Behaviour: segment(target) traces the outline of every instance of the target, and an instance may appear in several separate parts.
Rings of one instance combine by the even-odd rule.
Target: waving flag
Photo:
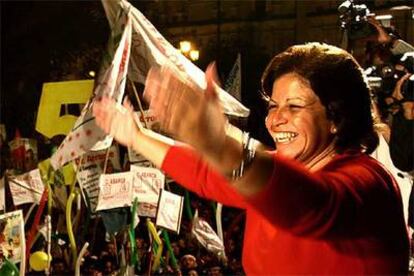
[[[218,236],[209,224],[203,219],[198,217],[198,210],[196,210],[193,220],[192,229],[192,233],[200,243],[204,247],[208,250],[216,254],[224,256],[224,245],[222,240]]]
[[[202,89],[206,89],[206,84],[204,72],[197,67],[176,49],[163,37],[146,17],[137,9],[125,0],[118,0],[110,1],[102,0],[103,5],[109,22],[111,26],[116,22],[116,16],[119,6],[126,11],[131,13],[131,17],[133,30],[132,36],[131,61],[131,65],[129,68],[129,77],[133,80],[145,84],[145,80],[148,70],[155,65],[163,65],[167,63],[173,64],[185,78],[191,81]],[[226,114],[241,117],[247,117],[250,111],[232,96],[220,88],[218,95],[221,103]]]
[[[95,99],[105,95],[109,96],[121,102],[123,97],[129,60],[131,44],[131,21],[128,14],[120,10],[112,29],[111,38],[108,45],[109,51],[104,57],[103,66],[91,99],[87,103],[80,116],[77,120],[73,128],[51,158],[51,163],[54,169],[58,169],[66,163],[80,156],[90,150],[101,150],[109,147],[112,142],[112,137],[108,136],[96,125],[94,117],[92,113],[92,106]],[[112,59],[111,63],[107,62]]]

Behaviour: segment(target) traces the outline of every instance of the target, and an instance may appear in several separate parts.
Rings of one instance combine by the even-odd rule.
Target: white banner
[[[164,189],[165,177],[163,173],[159,169],[144,167],[140,167],[135,165],[131,165],[131,171],[133,175],[133,198],[137,197],[139,203],[145,202],[157,205],[161,188]]]
[[[123,8],[126,12],[131,12],[133,31],[132,35],[131,62],[128,75],[135,78],[134,81],[144,84],[149,68],[155,65],[162,65],[169,63],[175,67],[184,77],[203,89],[206,89],[206,84],[204,72],[197,67],[166,40],[143,14],[126,0],[109,1],[101,0],[110,25],[113,26],[116,18],[117,12],[119,7]],[[224,90],[220,89],[218,95],[223,108],[224,112],[230,115],[245,117],[249,115],[249,110]]]
[[[101,150],[110,146],[112,142],[112,138],[104,133],[96,124],[92,111],[92,107],[94,100],[104,95],[114,98],[119,103],[121,103],[124,93],[128,65],[131,45],[131,21],[127,12],[117,15],[116,27],[113,28],[111,38],[109,45],[116,49],[113,54],[110,50],[105,56],[113,57],[111,64],[102,70],[95,88],[92,97],[85,106],[81,114],[72,130],[66,137],[55,153],[51,158],[51,163],[54,168],[57,169],[66,163],[80,156],[90,150]],[[122,33],[120,41],[117,40]]]
[[[103,210],[116,208],[120,207],[131,206],[132,196],[132,185],[133,177],[131,172],[121,172],[123,173],[108,174],[104,174],[100,176],[99,183],[99,195],[98,202],[96,210]]]
[[[76,165],[80,166],[77,172],[77,179],[81,188],[82,194],[86,203],[86,197],[88,197],[92,213],[94,212],[98,201],[99,189],[99,179],[100,175],[104,173],[103,171],[104,167],[105,159],[107,155],[107,150],[102,150],[104,151],[89,152],[82,156],[82,157],[75,160]],[[121,171],[121,168],[119,158],[119,151],[117,146],[113,145],[109,150],[108,156],[108,160],[107,164],[106,173],[110,174],[112,173]],[[82,161],[82,164],[79,163]]]
[[[156,221],[156,225],[179,233],[181,222],[183,206],[184,201],[184,197],[175,194],[167,191],[166,190],[162,190],[160,197]]]
[[[17,176],[11,176],[8,180],[9,185],[13,200],[14,205],[19,205],[27,203],[34,203],[39,204],[42,195],[44,190],[44,185],[42,181],[39,169],[35,169],[27,173]]]

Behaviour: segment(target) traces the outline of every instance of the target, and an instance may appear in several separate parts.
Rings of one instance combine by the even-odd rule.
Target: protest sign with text
[[[27,203],[34,203],[39,204],[42,195],[44,190],[44,185],[42,181],[39,169],[36,169],[22,175],[14,176],[10,176],[8,180],[9,185],[13,200],[14,205],[19,205]]]
[[[87,203],[86,197],[88,197],[92,213],[94,212],[96,207],[97,202],[99,193],[99,179],[100,175],[104,173],[103,168],[104,170],[106,156],[108,155],[106,173],[112,173],[121,171],[120,163],[119,158],[119,151],[117,145],[112,145],[107,155],[107,150],[93,152],[93,151],[87,153],[80,158],[76,159],[75,163],[79,168],[77,174],[77,178],[80,185],[82,194]]]
[[[25,242],[24,223],[22,210],[18,210],[0,215],[0,253],[0,262],[4,262],[3,257],[7,258],[10,262],[16,263],[21,262],[24,257],[25,247]]]
[[[183,207],[184,197],[175,194],[167,191],[166,190],[162,190],[160,197],[157,214],[156,221],[156,225],[179,233],[181,223],[182,213]]]
[[[131,172],[121,172],[123,173],[106,174],[102,174],[99,179],[99,195],[96,210],[103,210],[116,208],[128,206],[132,206],[132,185],[133,177]]]

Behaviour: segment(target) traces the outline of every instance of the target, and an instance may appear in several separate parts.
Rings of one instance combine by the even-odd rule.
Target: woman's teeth
[[[280,143],[286,143],[292,141],[298,135],[297,133],[289,132],[276,132],[278,133],[274,133],[273,137],[275,142]]]

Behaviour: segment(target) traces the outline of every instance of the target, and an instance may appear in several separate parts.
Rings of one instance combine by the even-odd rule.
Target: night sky
[[[99,71],[100,61],[110,34],[109,26],[102,6],[101,1],[8,1],[0,0],[1,8],[1,113],[0,122],[6,125],[8,140],[14,138],[15,128],[19,129],[23,137],[39,137],[35,130],[37,111],[43,83],[48,82],[91,78],[87,74],[90,70]],[[253,114],[249,120],[249,125],[253,126],[252,133],[257,132],[260,138],[270,141],[263,124],[263,104],[255,93],[250,93],[244,103],[248,102]],[[261,54],[254,47],[248,51],[253,57],[249,59],[254,64],[245,64],[243,68],[264,68],[267,58],[258,58]],[[232,48],[232,53],[225,53],[221,56],[228,57],[228,61],[218,61],[219,69],[225,77],[230,70],[235,58],[235,52]],[[254,83],[254,87],[248,87],[242,90],[257,92],[261,70],[251,70],[248,74],[249,85]],[[145,1],[131,1],[137,8],[144,12]],[[76,62],[79,58],[83,59],[81,63]],[[160,27],[159,32],[164,33]],[[255,64],[259,62],[264,64]]]
[[[98,70],[101,51],[105,47],[109,34],[109,27],[100,1],[96,2],[88,1],[42,1],[26,2],[1,0],[1,123],[6,124],[9,139],[17,126],[24,136],[32,136],[35,124],[36,115],[43,83],[50,81],[57,81],[65,79],[65,75],[74,69],[74,61],[84,53],[89,54],[89,61],[77,68],[78,79],[86,79],[88,70]]]

